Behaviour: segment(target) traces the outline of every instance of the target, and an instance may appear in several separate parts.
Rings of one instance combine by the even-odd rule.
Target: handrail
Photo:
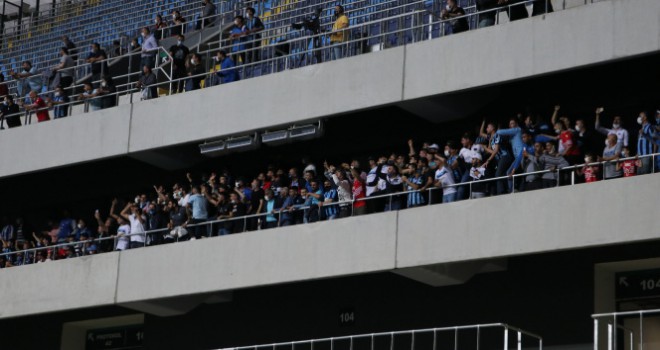
[[[374,38],[380,39],[381,44],[385,42],[384,38],[395,35],[400,35],[418,30],[422,30],[430,26],[440,25],[444,28],[443,24],[448,23],[460,17],[456,18],[434,21],[414,25],[414,20],[412,25],[392,31],[384,31],[374,35],[347,40],[338,44],[315,47],[311,50],[307,48],[308,40],[320,40],[321,37],[328,35],[328,33],[323,33],[315,35],[307,35],[289,39],[287,42],[292,45],[300,45],[299,51],[290,50],[289,54],[278,57],[272,57],[268,59],[248,64],[238,65],[232,69],[243,69],[265,64],[275,64],[282,59],[302,59],[302,55],[307,52],[312,53],[322,52],[336,46],[349,47],[356,44],[360,45]],[[347,33],[376,25],[381,25],[388,22],[406,17],[418,15],[428,10],[420,10],[422,11],[410,12],[361,23],[356,26],[345,29]],[[265,49],[274,49],[278,43],[270,43],[269,45],[253,48],[237,52],[233,52],[230,54],[240,54]],[[280,38],[284,35],[280,34],[274,36],[241,42],[240,46],[251,43],[262,42],[268,39]],[[181,78],[158,84],[160,86],[191,78],[208,76],[209,72],[205,72],[194,76]],[[459,18],[482,15],[484,13],[495,11],[502,11],[507,6],[468,14]],[[208,54],[218,49],[212,49],[213,42],[211,42],[208,49],[198,52],[203,55]],[[527,0],[523,2],[514,4],[508,6],[520,6],[535,0]],[[421,31],[419,34],[419,40],[427,40]],[[223,39],[215,43],[221,44]],[[77,66],[78,67],[85,66],[87,63]],[[245,79],[249,77],[244,76],[240,79]],[[116,59],[116,56],[107,60]],[[236,44],[230,43],[230,47]],[[289,36],[287,32],[284,36]],[[171,88],[168,92],[172,93]],[[404,6],[409,6],[412,4],[408,4]],[[138,53],[129,53],[128,55]]]
[[[649,314],[655,314],[660,313],[660,309],[650,309],[648,310],[644,310],[626,311],[618,312],[604,313],[600,313],[592,314],[591,317],[595,319],[596,318],[608,317],[619,316],[624,316],[639,315],[641,316]]]
[[[120,27],[115,29],[116,33],[121,33],[123,31],[128,29],[133,30],[138,30],[144,26],[151,26],[145,22],[144,25],[136,24],[133,22]],[[42,36],[32,37],[29,42],[33,45],[37,44],[41,42],[47,43],[47,34],[43,34],[43,39],[39,38]],[[179,11],[183,13],[188,13],[186,11],[191,13],[195,13],[199,12],[199,8],[195,7],[191,2],[191,4],[184,5],[190,8],[185,10]],[[96,27],[97,30],[91,33],[86,33],[85,36],[103,33],[102,29],[100,27]],[[147,15],[154,12],[151,10],[145,10],[138,13],[138,16]],[[36,52],[45,52],[52,49],[46,48],[42,50],[44,51],[39,50]],[[1,64],[7,64],[11,58],[7,58],[5,62],[0,63]],[[11,41],[15,38],[9,37],[4,40],[7,41]],[[91,40],[88,42],[84,41],[83,45],[87,45],[92,42]],[[131,13],[130,16],[132,18],[136,16],[135,13]],[[185,26],[189,25],[194,22],[186,22]],[[215,16],[222,16],[222,14],[219,14]],[[125,32],[119,36],[126,34]],[[30,54],[34,54],[33,50]],[[38,61],[39,64],[43,61]]]
[[[316,343],[332,341],[337,341],[354,339],[401,335],[429,333],[438,332],[489,328],[502,328],[506,331],[511,330],[522,333],[538,340],[542,342],[542,337],[533,333],[525,331],[517,327],[511,326],[505,323],[490,323],[484,324],[444,327],[411,330],[384,332],[368,333],[354,335],[313,339],[306,340],[271,343],[247,346],[229,347],[217,349],[218,350],[241,350],[265,348],[265,347],[274,349],[280,346],[290,346],[298,344]]]
[[[134,18],[137,16],[143,16],[151,14],[155,15],[170,7],[168,5],[155,6],[159,7],[163,10],[158,10],[154,8],[135,11],[131,11],[131,13],[123,16],[127,18]],[[190,2],[186,3],[186,0],[179,0],[175,6],[176,7],[182,7],[179,11],[182,15],[185,14],[195,13],[199,12],[199,7],[196,7],[194,2]],[[114,6],[118,11],[127,12],[132,8],[142,8],[146,4],[142,3],[138,4],[139,0],[133,2],[133,6],[127,8],[126,4],[121,3],[120,5]],[[51,24],[47,22],[35,25],[31,21],[23,24],[26,27],[30,27],[29,30],[36,31],[46,28]],[[45,17],[56,19],[57,17],[66,16],[67,12],[53,16],[49,15]],[[11,39],[22,34],[16,34],[15,36],[7,35],[7,39]],[[85,11],[92,11],[95,7],[100,5],[96,5],[93,7],[88,7]],[[105,15],[113,15],[114,11],[110,13],[106,13]],[[79,11],[73,10],[68,13],[74,13]],[[39,18],[41,22],[44,18],[43,16]],[[222,2],[217,0],[216,5]],[[27,28],[19,28],[22,30],[27,30]],[[87,15],[81,13],[81,17]],[[123,28],[129,27],[129,25],[125,25]],[[48,10],[49,13],[52,10]]]

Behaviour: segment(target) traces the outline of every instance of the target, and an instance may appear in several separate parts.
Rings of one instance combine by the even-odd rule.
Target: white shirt
[[[460,151],[458,156],[464,160],[467,164],[471,164],[472,162],[473,157],[474,153],[483,154],[484,150],[482,145],[480,144],[473,144],[470,148],[470,149],[463,147]]]
[[[617,143],[622,143],[624,147],[628,147],[628,143],[629,139],[627,130],[621,127],[620,127],[616,129],[611,129],[605,128],[600,126],[600,124],[596,124],[595,126],[596,130],[605,135],[614,134],[617,136]]]
[[[452,173],[445,167],[436,170],[435,176],[435,180],[440,182],[442,186],[443,190],[443,195],[451,194],[457,192],[456,188],[452,186],[453,187],[446,187],[455,184]]]
[[[130,234],[130,226],[128,225],[121,225],[117,230],[117,235],[119,236],[117,240],[115,250],[124,250],[128,248],[129,240],[128,236],[126,235]]]
[[[143,225],[134,214],[130,214],[129,216],[130,226],[130,233],[135,234],[130,236],[130,241],[140,242],[144,242],[145,239],[143,235],[139,234],[140,233],[145,233]],[[143,220],[147,220],[146,219],[143,215],[142,218]]]
[[[375,181],[377,176],[376,172],[377,168],[373,167],[369,172],[366,178],[366,183],[369,183]],[[366,196],[370,196],[375,190],[376,186],[366,186]]]

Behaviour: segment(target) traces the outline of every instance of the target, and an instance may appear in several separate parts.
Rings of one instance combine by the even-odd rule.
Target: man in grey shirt
[[[215,18],[211,17],[216,14],[216,7],[211,0],[202,0],[203,8],[202,15],[200,21],[198,21],[196,29],[199,30],[206,27],[212,26],[215,22]],[[203,25],[201,24],[203,20]]]
[[[621,176],[621,170],[616,170],[616,164],[615,160],[619,159],[622,149],[622,143],[617,141],[618,139],[616,134],[612,133],[607,136],[605,143],[605,147],[603,151],[603,155],[600,161],[609,161],[603,165],[604,174],[604,179],[616,178]]]
[[[53,72],[54,71],[58,72],[60,76],[59,81],[59,85],[65,88],[69,86],[73,83],[73,72],[72,68],[75,64],[72,58],[69,54],[69,50],[65,47],[62,47],[60,50],[61,57],[58,65],[53,68]]]

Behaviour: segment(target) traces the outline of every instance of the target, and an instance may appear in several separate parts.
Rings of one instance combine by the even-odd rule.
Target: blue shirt
[[[73,232],[75,225],[75,221],[72,219],[68,218],[66,219],[62,219],[60,222],[58,236],[58,240],[65,239]]]
[[[7,241],[9,241],[13,239],[14,237],[14,227],[11,225],[5,225],[0,232],[0,239]]]
[[[232,52],[236,52],[245,50],[246,49],[246,45],[245,44],[246,39],[245,35],[240,37],[232,40],[232,44],[235,44],[232,47]],[[230,31],[230,35],[235,34],[240,34],[245,33],[247,30],[246,26],[238,27],[234,25]]]
[[[276,222],[277,220],[274,214],[272,214],[272,212],[275,208],[275,201],[274,199],[270,199],[270,200],[266,202],[266,212],[269,213],[266,217],[266,222]]]
[[[652,139],[653,133],[653,129],[652,124],[648,123],[642,126],[642,133],[638,139],[637,148],[637,155],[648,155],[653,153],[653,144]]]
[[[328,217],[337,215],[338,209],[337,205],[330,205],[325,207],[324,206],[326,216]],[[331,202],[336,202],[337,200],[337,192],[335,189],[331,189],[324,193],[324,197],[326,200],[331,199]]]
[[[454,169],[452,168],[454,163],[458,161],[458,155],[451,155],[447,161],[447,164],[451,170],[455,181],[459,183],[462,177],[463,169],[461,169],[460,165]]]
[[[502,129],[497,130],[496,134],[509,137],[508,139],[511,145],[512,150],[515,157],[519,157],[522,153],[523,148],[524,148],[522,140],[522,130],[518,127],[514,127],[516,128]]]
[[[312,196],[310,196],[311,200],[310,204],[313,205],[318,205],[320,201],[320,200]],[[315,192],[310,191],[310,193],[314,193],[322,196],[323,198],[323,191],[320,189]]]
[[[194,194],[190,196],[188,201],[192,208],[192,215],[193,219],[207,219],[208,215],[206,205],[207,207],[207,200],[203,195],[199,194]]]
[[[424,203],[424,199],[419,191],[418,191],[408,193],[407,207],[411,207],[425,204]],[[409,179],[410,182],[419,186],[422,186],[424,182],[424,178],[418,174],[414,177]],[[408,184],[407,189],[408,191],[412,191],[415,189]]]
[[[222,83],[227,83],[240,80],[238,72],[235,68],[235,64],[233,60],[228,56],[221,62],[221,71],[217,73],[222,79]]]
[[[68,116],[67,115],[68,108],[69,106],[67,105],[56,105],[54,108],[54,118],[59,118]],[[70,101],[67,96],[64,96],[60,95],[62,96],[57,96],[53,98],[54,103],[55,102],[61,102],[65,103]]]
[[[510,155],[509,154],[509,153],[504,142],[504,141],[500,135],[496,134],[496,135],[492,137],[490,141],[491,149],[495,149],[495,145],[499,145],[499,149],[497,154],[495,158],[498,159],[502,157]]]

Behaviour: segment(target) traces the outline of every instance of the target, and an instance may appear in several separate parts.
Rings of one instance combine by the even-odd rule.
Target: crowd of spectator
[[[96,210],[91,225],[83,218],[75,219],[65,211],[58,222],[52,221],[41,231],[29,227],[22,218],[11,220],[3,219],[0,237],[3,255],[0,259],[0,268],[160,244],[336,219],[345,217],[497,195],[519,191],[527,191],[569,184],[572,176],[585,183],[658,171],[660,162],[647,156],[657,153],[660,142],[660,110],[651,118],[645,111],[638,114],[636,128],[625,129],[621,116],[613,116],[611,128],[603,126],[601,118],[605,108],[596,108],[594,118],[572,120],[561,114],[561,107],[556,105],[548,123],[530,116],[510,118],[507,128],[499,128],[497,123],[484,121],[477,134],[463,133],[458,140],[449,140],[442,147],[436,143],[424,143],[418,149],[412,139],[407,142],[407,153],[387,153],[366,158],[366,164],[354,159],[333,164],[326,161],[314,164],[305,156],[301,165],[286,167],[267,166],[264,171],[253,177],[237,176],[227,170],[194,177],[188,172],[184,180],[171,186],[158,186],[129,200],[113,199],[108,210]],[[629,132],[637,134],[637,147],[631,147]]]
[[[170,23],[157,14],[153,26],[146,26],[140,30],[140,37],[131,39],[128,47],[124,48],[119,40],[113,42],[110,54],[97,43],[92,43],[88,54],[79,51],[74,42],[66,35],[61,38],[63,46],[59,49],[61,58],[57,65],[40,70],[29,61],[22,62],[20,71],[9,70],[8,74],[15,82],[15,93],[11,92],[4,75],[0,73],[0,98],[11,100],[0,108],[0,128],[21,126],[21,108],[26,115],[26,124],[32,114],[36,114],[37,122],[43,122],[55,118],[67,117],[72,102],[85,102],[87,110],[99,110],[117,105],[117,90],[108,63],[109,58],[128,54],[139,55],[141,72],[136,82],[136,88],[140,90],[142,99],[158,98],[157,78],[154,70],[158,65],[168,63],[166,57],[162,62],[158,62],[159,40],[169,36],[176,38],[178,42],[168,49],[175,78],[175,92],[195,90],[200,88],[206,72],[199,54],[192,52],[184,45],[186,24],[186,19],[175,9]],[[215,57],[208,84],[213,85],[239,80],[238,72],[233,70],[235,57],[228,54],[225,49],[220,49]],[[248,38],[255,39],[264,27],[259,18],[255,16],[255,8],[248,7],[245,12],[249,19],[246,25],[238,24],[227,47],[233,51],[238,51],[237,42],[246,42]],[[202,0],[203,9],[196,27],[198,29],[214,25],[216,6],[209,0]],[[87,67],[86,77],[81,94],[75,93],[74,79],[80,66]],[[244,16],[236,16],[235,22],[239,22]],[[78,61],[78,55],[85,56],[84,61]]]
[[[209,72],[199,53],[192,52],[185,44],[187,21],[177,9],[172,11],[170,21],[160,15],[155,16],[153,25],[140,29],[140,38],[132,38],[128,46],[123,46],[121,40],[115,40],[107,53],[98,43],[91,44],[89,53],[85,55],[68,36],[63,37],[59,63],[40,71],[29,61],[23,62],[20,70],[7,72],[16,81],[16,94],[10,98],[15,104],[0,106],[0,129],[21,126],[21,107],[26,116],[26,123],[30,123],[32,114],[36,114],[37,123],[49,120],[65,117],[70,114],[70,106],[75,103],[85,103],[86,110],[96,110],[117,106],[118,92],[108,65],[108,58],[131,54],[140,55],[141,75],[134,81],[142,99],[158,98],[157,66],[167,62],[167,57],[159,62],[159,41],[168,37],[177,38],[177,43],[167,50],[172,64],[173,93],[200,89],[204,85],[211,86],[240,80],[242,74],[248,75],[251,69],[239,69],[240,65],[258,62],[260,58],[261,33],[266,28],[253,7],[246,7],[243,15],[235,15],[233,25],[227,31],[227,39],[215,54]],[[529,16],[524,4],[522,0],[477,0],[476,9],[484,12],[478,15],[478,27],[495,25],[495,16],[498,11],[506,12],[511,21]],[[331,59],[338,59],[346,55],[346,47],[342,44],[350,39],[346,30],[349,26],[349,18],[343,6],[338,3],[334,8],[333,28],[327,33]],[[447,0],[446,7],[440,13],[440,18],[446,20],[451,33],[458,33],[470,29],[465,10],[459,6],[457,0]],[[211,0],[201,0],[202,9],[195,27],[197,31],[215,25],[217,8]],[[74,80],[79,64],[88,65],[88,78],[81,93],[74,93]],[[305,28],[309,34],[320,34],[320,8],[298,28]],[[545,0],[534,0],[532,4],[534,16],[552,11],[552,4]],[[0,98],[11,95],[4,75],[0,74]],[[317,50],[313,55],[317,62],[321,62],[323,54]],[[318,49],[322,40],[313,38],[313,48]],[[84,56],[84,62],[78,62],[79,55]]]

